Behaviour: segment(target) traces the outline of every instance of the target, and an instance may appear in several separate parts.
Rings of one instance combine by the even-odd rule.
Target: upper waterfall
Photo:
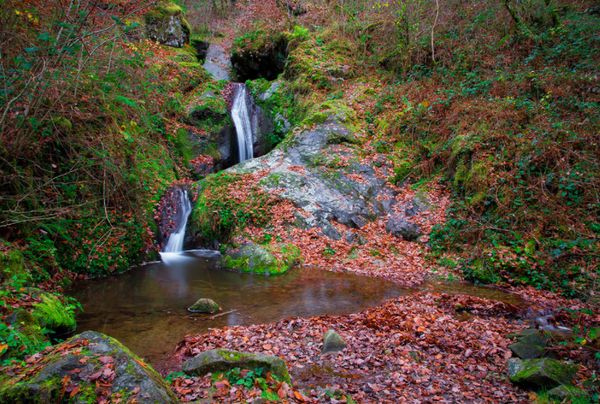
[[[254,158],[253,144],[254,140],[253,128],[250,109],[251,109],[250,99],[246,85],[237,83],[235,86],[231,111],[231,116],[236,130],[237,138],[239,163],[240,162]]]
[[[192,210],[191,203],[189,199],[187,190],[179,189],[178,193],[180,201],[176,215],[178,219],[178,226],[170,235],[163,252],[170,253],[174,253],[183,251],[183,247],[186,229],[188,218]]]

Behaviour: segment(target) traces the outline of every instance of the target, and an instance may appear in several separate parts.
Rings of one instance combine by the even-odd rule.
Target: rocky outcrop
[[[413,241],[417,239],[421,235],[421,231],[419,227],[415,224],[410,222],[403,217],[398,215],[395,215],[390,218],[386,224],[386,231],[395,236],[400,237],[404,239],[409,241]]]
[[[334,221],[355,228],[359,228],[378,217],[388,215],[394,205],[395,191],[386,185],[386,180],[377,175],[375,167],[357,162],[343,163],[353,155],[352,150],[344,146],[356,141],[351,132],[340,123],[328,119],[327,122],[300,133],[263,157],[250,160],[229,169],[236,173],[249,173],[267,169],[268,173],[259,183],[266,192],[278,192],[279,196],[289,200],[304,211],[297,219],[297,225],[306,228],[319,227],[325,235],[333,239],[340,239],[343,235],[334,227]],[[385,173],[387,169],[383,166],[377,168]]]
[[[547,335],[542,331],[534,329],[526,329],[515,336],[517,341],[509,346],[514,355],[522,359],[532,359],[542,357],[546,352],[546,345],[549,339]]]
[[[282,381],[290,382],[290,377],[285,362],[281,359],[275,356],[270,356],[258,353],[248,353],[223,349],[215,349],[200,353],[200,354],[184,362],[182,368],[185,373],[189,375],[196,375],[200,376],[210,372],[223,371],[227,371],[234,368],[251,369],[262,367],[270,371]]]
[[[208,298],[200,298],[192,305],[187,309],[189,312],[194,313],[213,314],[219,312],[221,309],[219,305],[213,300]]]
[[[159,4],[156,8],[150,11],[144,15],[146,31],[146,36],[150,39],[169,46],[180,48],[189,43],[191,31],[190,25],[185,19],[183,15],[183,10],[177,4],[170,2],[164,2]]]
[[[207,72],[211,75],[214,80],[224,80],[229,81],[231,73],[231,63],[229,55],[222,46],[215,44],[210,44],[207,49],[204,65],[203,65]]]
[[[27,371],[20,370],[13,375],[11,368],[0,380],[0,402],[62,402],[68,397],[68,402],[96,402],[112,398],[121,397],[133,402],[172,403],[178,401],[157,372],[117,341],[112,338],[97,332],[87,331],[72,338],[54,348],[35,361],[30,363]]]

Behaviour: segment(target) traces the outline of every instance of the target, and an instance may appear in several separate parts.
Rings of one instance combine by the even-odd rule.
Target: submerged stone
[[[220,306],[213,300],[208,298],[201,298],[195,302],[192,306],[188,307],[188,311],[192,313],[203,313],[212,314],[216,313],[221,310]]]
[[[289,244],[282,244],[268,245],[264,246],[252,243],[247,243],[237,248],[233,248],[226,252],[223,262],[224,268],[238,271],[272,275],[285,273],[300,260],[300,251],[296,246]],[[277,256],[273,253],[277,252]]]
[[[551,388],[563,384],[571,384],[577,370],[577,366],[549,358],[533,359],[522,360],[517,358],[511,358],[508,362],[508,373],[511,381],[522,386],[532,388]]]
[[[282,381],[290,382],[290,377],[285,363],[281,358],[274,356],[270,356],[258,353],[249,353],[223,349],[215,349],[200,353],[200,354],[184,362],[182,369],[186,374],[200,376],[210,372],[227,371],[234,368],[253,369],[261,367],[270,371]]]
[[[323,341],[322,353],[325,353],[341,351],[346,347],[346,343],[342,337],[337,333],[331,329],[326,332],[324,336]]]
[[[0,378],[0,402],[63,402],[65,398],[65,387],[67,383],[78,388],[71,390],[68,402],[99,402],[100,396],[109,397],[118,394],[122,397],[127,397],[128,402],[151,402],[170,403],[178,401],[167,385],[157,372],[113,338],[97,332],[87,331],[72,338],[61,344],[57,345],[50,351],[34,366],[29,367],[28,371],[11,378]],[[102,393],[98,387],[100,383],[103,387]]]

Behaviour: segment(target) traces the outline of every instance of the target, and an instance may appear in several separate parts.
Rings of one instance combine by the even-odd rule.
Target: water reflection
[[[200,253],[167,257],[167,263],[154,264],[108,279],[78,283],[71,292],[84,305],[84,312],[79,319],[79,331],[91,329],[106,333],[118,339],[135,352],[146,358],[155,365],[159,365],[185,335],[204,332],[209,328],[246,324],[270,322],[293,316],[307,316],[356,312],[403,293],[401,289],[386,281],[362,277],[350,274],[343,274],[307,269],[297,269],[281,276],[267,278],[263,275],[241,274],[216,269],[216,255]],[[211,298],[221,305],[224,315],[216,317],[189,314],[185,309],[201,297]]]

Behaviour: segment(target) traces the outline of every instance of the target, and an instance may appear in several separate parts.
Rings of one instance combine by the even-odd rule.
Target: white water
[[[179,189],[178,192],[180,199],[179,209],[176,215],[180,215],[179,220],[179,226],[169,237],[167,244],[164,249],[163,253],[178,253],[183,251],[183,246],[188,218],[192,210],[192,207],[186,190]]]
[[[239,163],[253,158],[253,135],[250,108],[249,96],[247,91],[247,87],[243,84],[237,84],[235,88],[234,98],[231,110],[231,116],[236,130],[239,155]]]

